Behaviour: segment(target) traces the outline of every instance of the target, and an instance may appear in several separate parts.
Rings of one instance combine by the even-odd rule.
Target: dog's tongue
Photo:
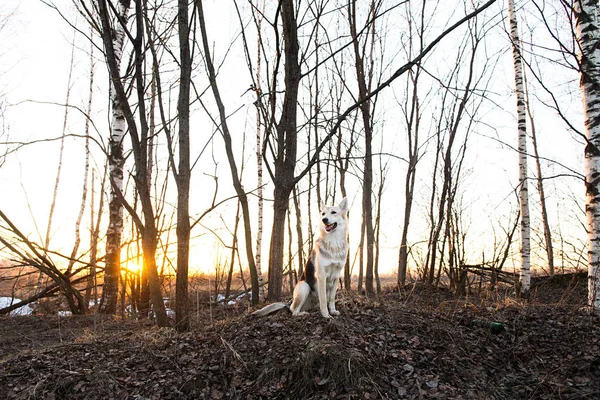
[[[328,232],[334,229],[335,228],[335,224],[329,224],[325,225],[325,228],[327,232]]]

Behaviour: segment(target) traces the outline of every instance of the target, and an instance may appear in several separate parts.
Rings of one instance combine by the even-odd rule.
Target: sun
[[[126,264],[125,269],[126,271],[131,273],[134,274],[139,274],[141,270],[142,269],[140,264],[138,262],[132,261],[128,261]]]

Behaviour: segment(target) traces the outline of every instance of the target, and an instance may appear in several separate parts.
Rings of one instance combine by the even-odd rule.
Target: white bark
[[[257,174],[257,188],[258,206],[258,223],[256,241],[256,251],[255,256],[259,285],[259,300],[263,302],[264,296],[264,283],[261,270],[262,262],[261,256],[262,252],[263,220],[264,207],[263,188],[263,169],[262,148],[261,117],[259,108],[257,108],[256,123],[257,123],[256,142]],[[261,13],[258,20],[257,59],[256,86],[257,100],[260,101],[261,91],[261,86],[260,82],[261,74],[261,53],[262,45],[261,29],[263,12]],[[261,7],[264,13],[264,1]]]
[[[528,198],[527,163],[527,142],[526,113],[523,80],[523,71],[517,22],[515,11],[514,0],[508,0],[508,10],[510,29],[510,37],[512,44],[515,80],[515,91],[517,103],[518,158],[519,170],[519,198],[521,214],[521,250],[520,293],[526,295],[530,289],[531,274],[530,265],[530,222]]]
[[[123,186],[123,164],[124,160],[122,155],[123,141],[127,127],[124,113],[115,89],[111,81],[110,95],[112,108],[111,135],[110,139],[112,151],[112,146],[119,146],[121,155],[109,156],[109,175],[113,184],[109,201],[112,204],[116,200],[115,189],[122,190]],[[115,21],[114,32],[114,49],[118,67],[120,67],[123,50],[125,32],[122,26],[119,22]],[[120,207],[119,216],[118,220],[112,221],[108,229],[116,229],[122,232],[123,222],[123,214],[122,207]],[[117,2],[118,12],[120,16],[125,17],[128,10],[121,2]]]
[[[576,28],[576,37],[580,51],[579,57],[580,65],[580,81],[586,138],[588,142],[585,149],[584,167],[586,191],[586,208],[588,239],[588,304],[595,312],[600,312],[600,188],[600,53],[597,48],[600,35],[598,9],[598,0],[578,0],[573,3]]]
[[[110,91],[110,96],[112,112],[111,129],[109,144],[108,168],[110,189],[109,204],[109,224],[107,230],[106,255],[105,283],[103,292],[102,309],[107,313],[116,313],[116,306],[118,290],[118,281],[120,265],[120,245],[123,227],[123,208],[117,195],[123,190],[123,169],[124,165],[123,146],[123,140],[127,129],[127,125],[123,108],[114,85],[111,80]],[[121,23],[116,19],[113,23],[113,45],[117,67],[120,67],[123,50],[125,31]],[[129,2],[116,2],[118,17],[125,21],[129,8]]]

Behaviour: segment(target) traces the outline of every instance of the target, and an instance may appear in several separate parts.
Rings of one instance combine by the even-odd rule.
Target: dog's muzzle
[[[337,223],[334,223],[330,224],[324,223],[326,232],[331,232],[336,229],[337,225]]]

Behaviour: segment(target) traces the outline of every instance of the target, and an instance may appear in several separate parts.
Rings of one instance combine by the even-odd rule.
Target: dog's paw
[[[335,309],[329,311],[331,315],[335,316],[339,316],[340,314],[340,312]]]
[[[308,315],[309,313],[305,311],[300,311],[302,312],[294,313],[293,312],[293,316],[296,317],[300,317]]]
[[[332,317],[329,312],[325,311],[321,311],[321,313],[323,317],[328,319],[332,319]]]

